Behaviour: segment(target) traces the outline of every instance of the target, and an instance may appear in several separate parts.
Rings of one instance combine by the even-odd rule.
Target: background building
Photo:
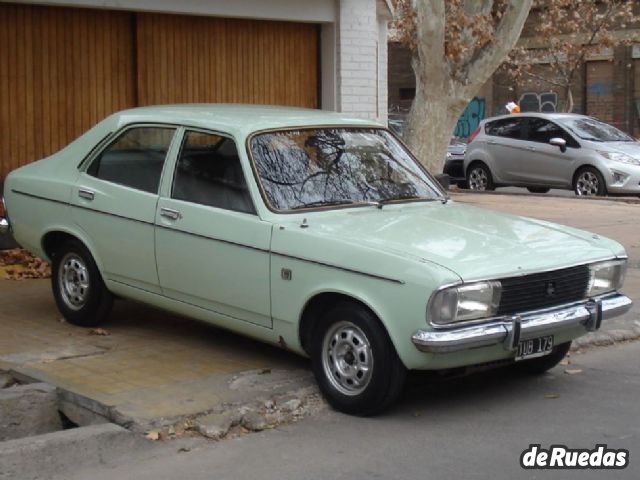
[[[188,102],[221,102],[287,105],[343,111],[364,117],[385,120],[387,109],[387,25],[391,11],[387,0],[244,0],[222,1],[198,0],[65,0],[6,2],[0,0],[0,181],[13,168],[55,152],[107,115],[115,111],[140,105]]]

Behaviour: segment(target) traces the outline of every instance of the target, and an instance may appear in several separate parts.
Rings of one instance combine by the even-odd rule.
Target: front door
[[[175,127],[141,126],[132,126],[122,133],[93,159],[86,171],[80,174],[74,190],[72,216],[74,221],[87,234],[101,261],[103,273],[106,279],[154,292],[160,292],[154,249],[154,224],[160,180],[168,150],[176,131]]]
[[[554,186],[563,187],[570,186],[575,165],[576,150],[580,146],[573,137],[557,124],[547,119],[536,117],[529,117],[525,136],[527,152],[527,161],[522,164],[522,175],[529,184],[538,184],[546,186]],[[567,143],[567,148],[565,152],[561,151],[559,147],[549,143],[552,138],[563,138]]]
[[[271,224],[260,220],[255,211],[234,141],[228,137],[204,131],[186,130],[175,164],[171,190],[160,198],[156,214],[156,258],[162,292],[168,297],[221,314],[226,318],[241,320],[271,328],[269,275],[270,259]]]

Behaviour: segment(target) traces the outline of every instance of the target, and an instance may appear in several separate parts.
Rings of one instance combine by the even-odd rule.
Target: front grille
[[[590,271],[588,265],[579,266],[553,271],[503,279],[501,280],[502,288],[502,295],[497,315],[510,315],[523,312],[556,306],[562,304],[580,300],[585,298],[590,278]]]

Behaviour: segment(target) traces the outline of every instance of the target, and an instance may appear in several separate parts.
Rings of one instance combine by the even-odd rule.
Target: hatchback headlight
[[[621,152],[597,151],[600,155],[609,160],[633,165],[640,165],[640,160],[637,159],[631,156]]]
[[[428,311],[428,317],[433,324],[440,325],[491,317],[495,315],[499,305],[501,294],[501,283],[496,281],[465,284],[443,289],[435,293],[429,302]]]
[[[620,289],[623,284],[626,271],[627,260],[616,260],[612,261],[602,262],[590,265],[590,278],[587,296],[595,296]]]

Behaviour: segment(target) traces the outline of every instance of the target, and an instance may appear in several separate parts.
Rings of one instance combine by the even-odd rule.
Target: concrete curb
[[[61,431],[0,443],[0,480],[19,479],[26,480],[50,478],[59,473],[68,471],[70,465],[77,469],[103,463],[151,443],[115,424],[102,424]]]
[[[628,328],[618,329],[602,330],[588,334],[575,340],[572,345],[571,351],[600,346],[607,346],[640,339],[640,320],[634,320]]]

